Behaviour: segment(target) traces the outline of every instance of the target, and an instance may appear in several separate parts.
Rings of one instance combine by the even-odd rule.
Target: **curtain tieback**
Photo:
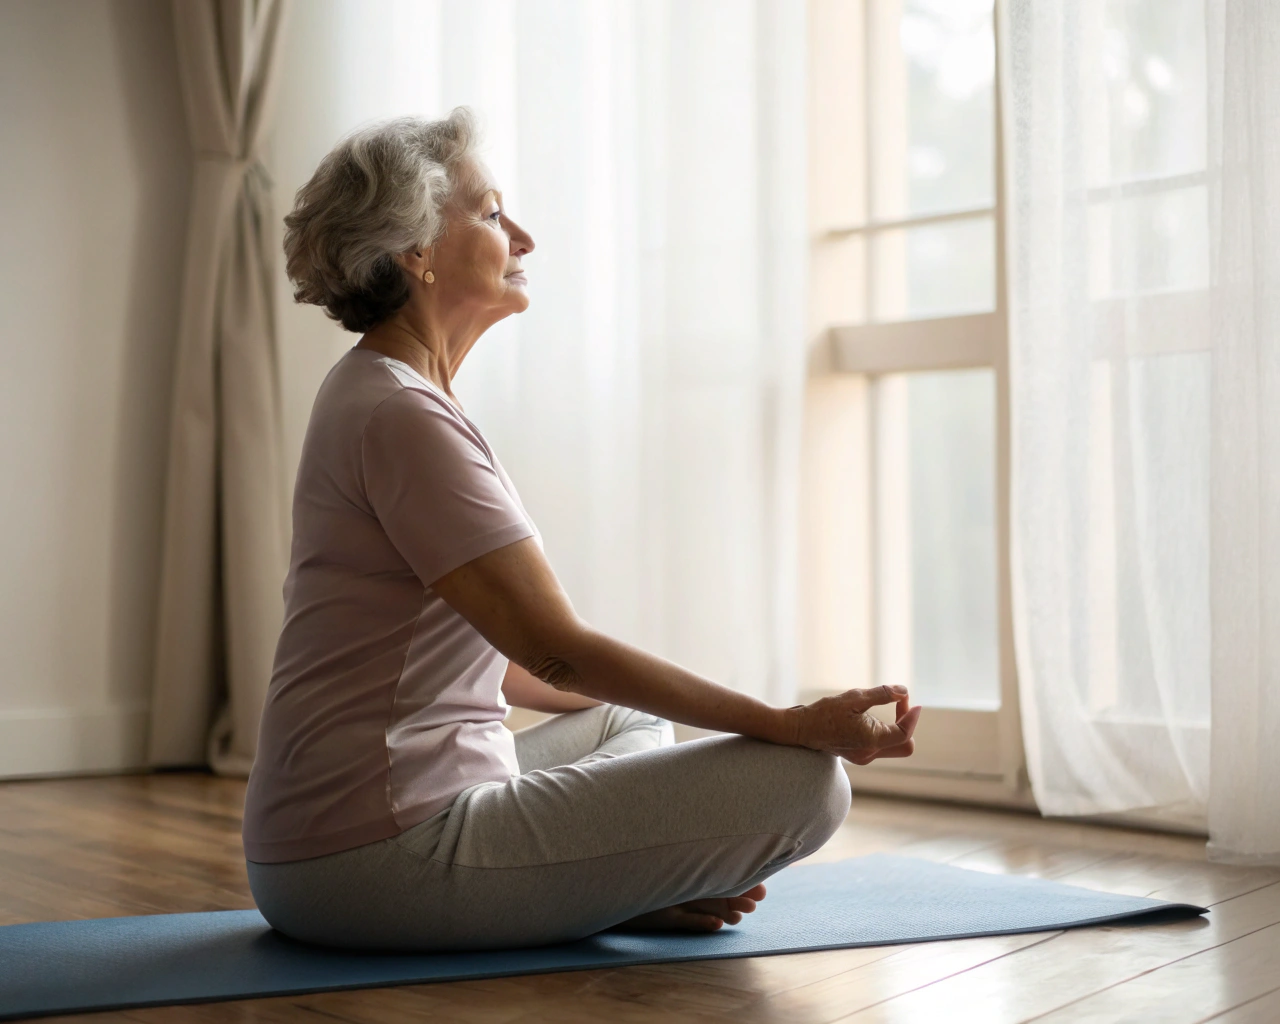
[[[239,158],[224,153],[208,152],[199,152],[195,154],[197,162],[229,167],[234,175],[246,180],[246,182],[268,190],[272,188],[274,182],[259,157]]]

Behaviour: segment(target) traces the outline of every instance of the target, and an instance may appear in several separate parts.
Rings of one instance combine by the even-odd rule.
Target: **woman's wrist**
[[[778,728],[781,739],[774,741],[785,745],[803,746],[802,717],[806,705],[795,705],[787,708],[777,709],[779,720]]]
[[[801,716],[804,706],[800,705],[786,708],[780,708],[757,701],[753,698],[746,698],[754,707],[750,716],[720,729],[735,732],[781,745],[803,746],[801,739],[802,733]]]

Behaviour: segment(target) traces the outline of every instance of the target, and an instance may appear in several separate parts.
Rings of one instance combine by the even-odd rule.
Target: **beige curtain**
[[[285,0],[173,0],[177,51],[195,167],[188,235],[171,422],[157,642],[148,756],[153,765],[209,764],[220,773],[245,774],[252,764],[261,709],[283,612],[281,587],[287,567],[288,507],[282,463],[281,399],[272,303],[271,184],[257,156],[271,114]]]

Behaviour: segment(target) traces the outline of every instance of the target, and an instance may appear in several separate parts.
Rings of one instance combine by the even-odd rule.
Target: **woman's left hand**
[[[908,757],[914,752],[913,733],[922,708],[911,706],[907,689],[901,686],[879,686],[869,689],[853,689],[821,698],[808,705],[798,705],[786,710],[792,721],[791,742],[837,755],[859,765],[865,765],[879,757]],[[889,704],[896,705],[895,723],[889,724],[870,713],[872,708]]]
[[[865,765],[881,757],[909,757],[914,751],[913,733],[920,714],[920,707],[912,708],[906,696],[896,702],[895,720],[907,733],[908,739],[903,743],[884,748],[856,748],[836,752],[842,757],[858,765]]]

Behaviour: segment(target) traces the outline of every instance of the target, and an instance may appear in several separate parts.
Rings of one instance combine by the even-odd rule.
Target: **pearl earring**
[[[428,284],[433,283],[435,279],[435,274],[430,270],[426,270],[423,275],[423,279],[424,283]]]

